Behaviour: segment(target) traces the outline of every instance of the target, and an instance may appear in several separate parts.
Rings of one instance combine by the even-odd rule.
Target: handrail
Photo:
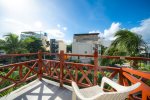
[[[150,58],[140,57],[136,57],[122,56],[112,56],[102,55],[97,56],[100,58],[114,59],[120,59],[133,60],[137,60],[150,61]],[[10,54],[0,55],[0,58],[9,57],[25,56],[37,55],[39,53],[27,53],[23,54]],[[94,57],[94,55],[90,54],[91,55],[87,54],[74,54],[66,53],[63,55],[70,56],[75,56],[88,57]],[[52,53],[46,52],[42,52],[42,54],[51,55],[59,55],[59,53]]]
[[[50,55],[59,55],[59,53],[52,53],[46,52],[42,52],[42,54],[48,55],[52,56]]]
[[[134,74],[142,77],[150,80],[150,72],[144,72],[137,70],[134,69],[134,70],[130,68],[122,68],[123,71],[128,72],[131,74]]]
[[[70,56],[74,56],[87,57],[95,57],[93,55],[83,54],[67,54],[67,52],[65,55]]]
[[[13,57],[22,56],[26,56],[37,55],[37,53],[28,53],[24,54],[10,54],[0,55],[0,58],[9,57]]]
[[[140,57],[135,57],[123,56],[102,56],[104,55],[98,57],[102,58],[115,59],[120,59],[133,60],[145,60],[143,61],[147,60],[145,61],[150,61],[150,58]]]
[[[21,65],[27,63],[35,62],[39,59],[35,60],[33,60],[21,62],[17,63],[9,64],[1,66],[0,65],[0,69],[4,68],[8,68],[8,67]]]
[[[9,68],[10,71],[8,72],[6,76],[2,77],[2,79],[7,79],[16,82],[20,82],[21,83],[28,80],[30,73],[32,72],[34,73],[34,77],[41,79],[42,76],[47,76],[51,78],[55,79],[60,82],[60,86],[64,86],[63,85],[64,82],[69,83],[73,80],[77,82],[77,84],[83,87],[91,86],[94,85],[98,84],[97,78],[98,80],[98,74],[100,74],[96,72],[101,72],[102,76],[104,76],[104,71],[110,70],[109,78],[112,79],[117,75],[119,77],[118,80],[121,85],[129,85],[128,82],[128,80],[133,83],[140,82],[142,83],[140,89],[142,89],[143,93],[149,91],[150,89],[150,87],[140,80],[133,76],[133,74],[140,76],[142,78],[150,79],[150,74],[148,71],[147,73],[145,72],[140,71],[131,69],[130,68],[118,67],[102,66],[98,66],[98,57],[102,58],[113,59],[120,59],[135,60],[139,60],[150,61],[150,58],[136,57],[132,57],[112,56],[98,56],[98,53],[96,52],[95,51],[93,55],[75,54],[69,54],[62,52],[58,54],[59,53],[53,53],[41,52],[37,52],[39,53],[23,54],[14,54],[0,55],[0,58],[14,56],[12,57],[19,56],[24,56],[37,55],[39,59],[27,61],[16,63],[5,65],[1,67],[0,66],[0,70],[5,68]],[[94,64],[88,64],[69,62],[65,61],[64,56],[74,56],[89,57],[93,57],[94,59]],[[14,70],[19,70],[19,72],[20,80],[18,81],[12,79],[12,80],[8,77]],[[42,56],[43,54],[48,55],[58,55],[59,60],[56,60],[42,59]],[[25,67],[29,69],[29,71],[23,78],[22,74],[21,69],[22,71],[22,67]],[[149,93],[146,93],[146,96],[141,98],[145,98],[150,95]],[[92,78],[91,79],[88,77],[91,73],[92,74]],[[25,65],[30,62],[32,66]],[[80,72],[80,76],[78,79],[78,72]],[[38,68],[38,71],[37,71],[33,68]],[[16,85],[11,85],[9,86],[12,87]],[[137,89],[135,92],[139,91],[139,89]],[[83,81],[87,81],[86,83]],[[31,76],[30,76],[31,78],[33,77]],[[1,85],[1,81],[0,83]]]
[[[150,91],[150,87],[140,80],[129,74],[125,72],[123,72],[123,74],[129,81],[130,79],[130,83],[131,82],[134,84],[138,82],[142,83],[141,84],[140,87],[130,92],[130,94],[132,94],[136,93],[140,91],[142,91],[142,100],[147,100],[147,96],[150,96],[150,92],[148,91]]]

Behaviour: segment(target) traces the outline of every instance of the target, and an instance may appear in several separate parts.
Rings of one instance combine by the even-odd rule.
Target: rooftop
[[[78,34],[74,34],[74,36],[78,36],[91,35],[99,35],[99,33],[80,33]]]

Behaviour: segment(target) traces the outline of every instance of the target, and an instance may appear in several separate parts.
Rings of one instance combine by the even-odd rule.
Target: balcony
[[[70,54],[66,54],[62,51],[58,54],[54,53],[52,54],[44,52],[39,51],[38,53],[23,54],[19,54],[1,55],[0,58],[2,59],[6,59],[9,57],[13,58],[15,57],[17,58],[25,56],[29,58],[34,58],[27,61],[17,62],[1,66],[0,69],[1,72],[0,77],[0,86],[4,86],[0,88],[0,92],[3,97],[0,98],[1,99],[3,100],[8,99],[8,100],[13,99],[17,100],[19,99],[28,100],[32,99],[39,100],[48,100],[46,99],[55,100],[53,99],[60,100],[71,100],[72,90],[70,84],[73,79],[81,88],[93,86],[101,83],[101,78],[104,76],[108,77],[113,80],[124,86],[128,86],[137,82],[141,82],[142,85],[138,88],[130,93],[128,97],[129,99],[134,100],[146,100],[150,99],[150,86],[145,82],[150,79],[150,72],[144,72],[125,67],[98,66],[98,59],[100,58],[111,59],[119,59],[141,61],[150,61],[150,58],[135,57],[103,56],[98,56],[98,54],[96,50],[93,55],[86,55]],[[72,56],[90,57],[94,58],[94,64],[88,64],[69,62],[65,59]],[[58,56],[59,60],[49,60],[51,59],[45,57],[45,56],[49,57],[53,55]],[[108,86],[106,86],[105,91],[115,91],[114,89]],[[6,93],[7,92],[12,92],[9,94],[5,95]],[[15,78],[12,76],[15,74]],[[3,74],[4,70],[6,73]],[[43,55],[44,57],[45,59],[43,59]]]

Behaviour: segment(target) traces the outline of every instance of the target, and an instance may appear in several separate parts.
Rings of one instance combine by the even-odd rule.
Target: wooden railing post
[[[42,78],[42,51],[40,49],[38,52],[38,77],[40,81]]]
[[[124,85],[123,82],[123,72],[122,68],[120,68],[119,73],[119,77],[118,82],[120,85]]]
[[[95,49],[94,54],[94,85],[97,85],[97,75],[98,63],[98,53],[97,49]]]
[[[23,73],[22,75],[23,68],[22,70],[22,65],[20,65],[19,67],[19,71],[20,81],[23,77]]]
[[[60,87],[63,87],[63,71],[64,67],[63,69],[64,65],[64,51],[62,49],[60,52],[60,57],[59,55],[60,61]]]

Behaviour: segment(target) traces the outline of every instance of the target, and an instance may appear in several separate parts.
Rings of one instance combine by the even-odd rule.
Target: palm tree
[[[8,54],[16,54],[23,53],[27,52],[27,49],[25,47],[25,43],[21,40],[18,39],[20,38],[16,35],[12,33],[9,33],[7,36],[6,34],[4,39],[0,39],[0,51],[2,49],[3,50]],[[20,57],[16,57],[14,61],[17,62],[18,62],[19,58]],[[11,57],[11,64],[13,61],[13,57]]]
[[[141,50],[144,46],[145,50],[147,47],[146,43],[143,41],[142,36],[130,31],[126,30],[119,30],[119,31],[115,33],[115,38],[117,38],[113,41],[108,49],[106,49],[104,55],[117,56],[136,56],[140,55],[140,51],[141,53],[140,48]],[[102,60],[102,65],[104,62],[104,64],[108,63],[106,64],[111,63],[120,63],[120,64],[124,62],[124,60],[114,60],[108,61],[107,59],[103,59],[105,60]],[[130,66],[138,68],[139,66],[138,67],[138,62],[136,61],[131,61],[134,62],[130,64],[132,65]],[[107,62],[104,61],[107,60]]]
[[[122,51],[127,53],[127,55],[134,56],[139,55],[140,53],[140,49],[141,47],[145,47],[145,48],[147,47],[145,42],[143,41],[142,36],[130,31],[126,30],[118,30],[120,31],[116,32],[115,36],[116,38],[112,43],[109,49],[114,48],[115,48],[119,51],[117,52],[122,52]]]
[[[24,43],[21,39],[20,41],[19,38],[17,35],[10,33],[7,35],[5,35],[5,39],[3,40],[4,39],[0,39],[0,49],[6,50],[4,51],[8,54],[14,54],[23,53],[27,51],[25,48]]]

